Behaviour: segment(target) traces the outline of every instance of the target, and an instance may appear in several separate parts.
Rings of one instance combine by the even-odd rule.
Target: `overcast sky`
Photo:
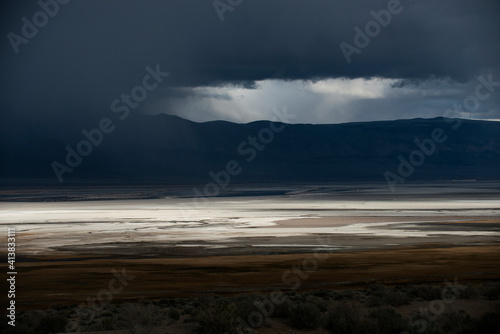
[[[35,14],[42,9],[39,2],[6,0],[0,5],[2,35],[0,107],[3,125],[35,122],[59,128],[71,123],[85,126],[112,112],[110,106],[114,100],[141,84],[149,66],[170,74],[130,112],[152,114],[173,114],[195,121],[224,120],[243,122],[272,118],[272,109],[285,107],[296,116],[294,123],[333,123],[442,116],[446,110],[475,92],[479,76],[486,78],[493,73],[493,80],[500,81],[500,2],[496,0],[404,0],[398,5],[396,0],[336,0],[221,0],[217,11],[212,0],[61,0],[58,11],[49,6],[53,17]],[[464,112],[459,116],[477,119],[500,119],[500,88],[471,112]],[[40,28],[27,39],[23,34],[24,16],[31,23],[37,18]],[[355,43],[356,27],[365,34],[368,26],[369,42],[358,37],[365,45]],[[383,24],[375,23],[372,11],[379,14]],[[392,9],[390,20],[379,11]],[[55,0],[41,0],[50,4]]]

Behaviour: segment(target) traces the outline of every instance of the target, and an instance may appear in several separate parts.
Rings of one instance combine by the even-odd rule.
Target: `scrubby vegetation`
[[[335,304],[328,312],[326,320],[326,328],[333,333],[343,334],[358,333],[363,333],[363,325],[361,322],[361,317],[359,307],[354,306],[353,303],[344,302]]]
[[[319,327],[321,316],[321,312],[315,304],[311,303],[300,303],[297,305],[292,307],[289,314],[289,320],[293,327],[300,329],[314,329]]]
[[[226,302],[216,302],[218,303],[205,305],[200,311],[197,316],[198,328],[198,332],[201,334],[229,334],[236,333],[238,324],[237,323],[237,318],[238,312],[234,304]]]
[[[358,334],[365,333],[383,334],[388,333],[466,334],[495,333],[500,331],[500,282],[465,286],[453,284],[438,286],[416,285],[405,285],[390,287],[379,284],[372,284],[363,289],[323,290],[301,293],[291,292],[282,294],[278,301],[266,295],[258,295],[231,297],[208,296],[197,298],[175,298],[101,305],[93,308],[80,308],[74,305],[56,305],[44,311],[19,312],[15,328],[3,323],[0,332],[8,334],[37,334],[75,332],[116,331],[129,334],[151,333],[156,334],[175,333],[181,325],[183,333],[222,334],[240,334],[266,332],[289,332],[295,330],[303,330],[312,333]],[[472,302],[481,304],[482,313],[475,312],[466,306]]]

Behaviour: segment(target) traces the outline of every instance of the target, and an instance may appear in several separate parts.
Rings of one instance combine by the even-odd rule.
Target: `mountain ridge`
[[[421,155],[413,152],[421,150],[414,140],[431,140],[433,131],[440,128],[447,139],[441,143],[435,143],[435,150],[431,155],[424,154],[424,161],[404,180],[469,179],[498,179],[500,174],[500,123],[491,121],[438,118],[332,124],[289,124],[280,122],[258,121],[247,123],[236,123],[221,121],[197,123],[173,115],[130,115],[129,119],[114,122],[115,129],[112,133],[104,134],[101,143],[93,147],[90,155],[81,157],[81,162],[63,175],[63,181],[79,180],[84,181],[107,180],[175,182],[188,180],[204,182],[210,173],[224,170],[228,161],[237,161],[242,170],[235,178],[242,182],[293,181],[385,181],[384,173],[391,172],[397,176],[402,157],[407,160]],[[0,149],[3,162],[0,171],[1,179],[52,179],[58,183],[56,172],[53,167],[54,161],[69,167],[65,160],[69,147],[76,151],[79,143],[87,138],[77,131],[65,131],[71,135],[64,137],[56,133],[37,129],[31,133],[3,133]]]

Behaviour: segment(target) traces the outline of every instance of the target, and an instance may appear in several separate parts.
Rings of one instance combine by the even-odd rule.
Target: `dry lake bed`
[[[35,192],[5,188],[0,199],[0,223],[4,228],[15,227],[19,294],[17,299],[20,309],[56,303],[77,303],[105,288],[116,271],[123,271],[133,278],[121,292],[112,297],[118,300],[191,296],[209,293],[227,295],[272,291],[278,287],[284,290],[332,289],[371,283],[440,282],[458,277],[463,281],[494,281],[500,279],[500,185],[492,183],[457,182],[431,185],[421,184],[409,185],[392,192],[382,185],[323,185],[265,186],[259,185],[234,187],[222,196],[209,198],[191,198],[185,187],[181,193],[168,187],[90,188],[57,189],[49,188]]]

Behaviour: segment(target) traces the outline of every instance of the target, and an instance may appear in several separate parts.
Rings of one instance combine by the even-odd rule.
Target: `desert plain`
[[[16,228],[16,260],[18,275],[18,308],[23,309],[46,307],[59,303],[78,304],[104,290],[119,271],[126,274],[129,279],[123,289],[107,298],[117,301],[210,295],[231,296],[275,291],[302,291],[365,286],[371,284],[437,283],[457,279],[463,282],[482,282],[499,281],[500,275],[500,187],[493,183],[420,184],[404,186],[392,192],[382,185],[302,185],[255,187],[243,186],[234,188],[223,196],[198,198],[186,196],[175,196],[165,188],[157,187],[147,197],[140,189],[124,191],[115,189],[109,193],[71,191],[74,197],[60,201],[52,188],[34,197],[26,197],[23,192],[5,191],[0,204],[0,225]]]

